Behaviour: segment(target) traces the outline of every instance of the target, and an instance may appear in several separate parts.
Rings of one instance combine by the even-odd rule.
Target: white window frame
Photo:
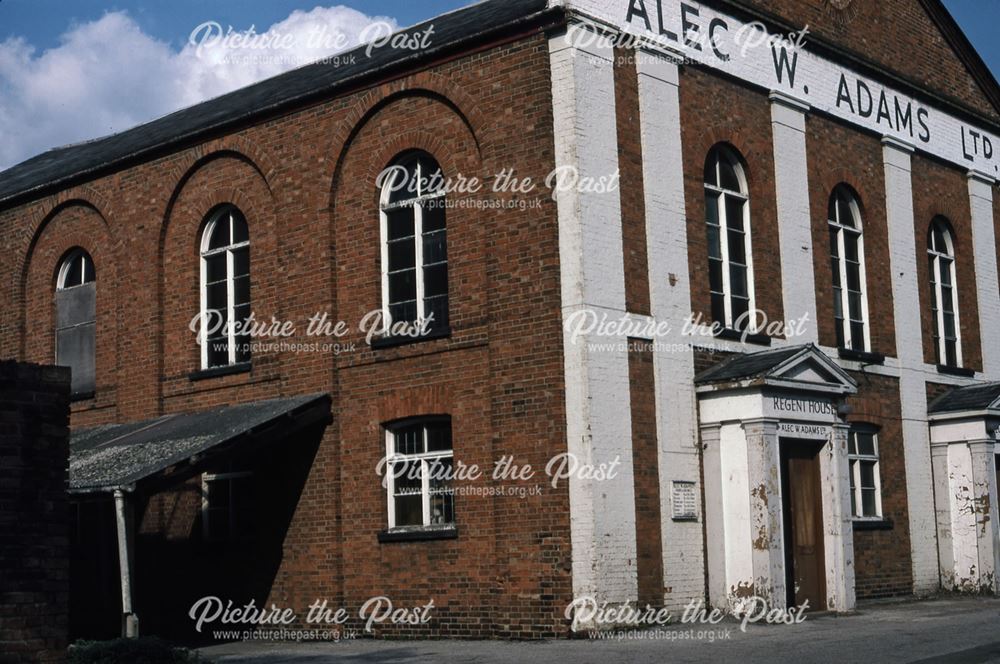
[[[880,454],[879,433],[877,429],[870,427],[852,427],[848,434],[852,438],[855,452],[850,452],[850,440],[848,448],[848,468],[851,475],[853,487],[854,508],[852,512],[852,519],[858,521],[883,521],[882,491],[880,475]],[[875,515],[863,515],[863,495],[861,483],[861,462],[868,463],[873,463],[873,471],[875,495]],[[871,455],[858,453],[859,448],[856,437],[858,433],[871,434],[875,453]]]
[[[838,255],[838,264],[841,288],[841,307],[844,317],[841,322],[845,348],[866,352],[871,349],[871,331],[867,285],[866,265],[863,229],[859,203],[853,193],[836,187],[831,194],[832,199],[840,192],[844,193],[849,202],[850,209],[855,226],[846,225],[839,219],[828,219],[829,226],[837,229]],[[850,303],[847,274],[846,237],[847,233],[856,233],[858,238],[858,251],[862,323],[864,328],[863,348],[855,347],[851,326]],[[834,204],[835,215],[839,215],[839,206]]]
[[[718,157],[713,164],[716,181],[721,183],[720,162],[724,159],[729,159],[740,182],[741,191],[735,191],[707,182],[703,182],[705,190],[718,194],[718,206],[717,215],[719,223],[720,247],[722,266],[724,311],[725,317],[724,325],[726,329],[735,329],[734,325],[732,301],[733,297],[731,282],[729,249],[728,208],[725,197],[735,198],[742,201],[747,277],[748,305],[748,322],[746,330],[751,334],[757,333],[757,321],[752,248],[752,231],[750,221],[749,188],[745,173],[740,161],[730,149],[724,146],[716,146],[709,152],[709,158]]]
[[[947,365],[947,342],[945,334],[943,299],[943,283],[941,277],[941,258],[947,259],[950,263],[951,288],[955,322],[955,345],[956,367],[963,367],[962,341],[960,315],[959,292],[957,278],[957,260],[955,252],[954,240],[950,227],[942,218],[936,217],[931,224],[928,240],[928,253],[932,258],[931,274],[933,291],[932,296],[937,310],[935,323],[937,332],[937,360],[940,365]],[[946,244],[946,253],[932,246],[934,231],[939,225]]]
[[[455,521],[443,524],[431,524],[431,494],[429,468],[430,462],[442,459],[454,459],[454,445],[447,451],[424,452],[415,454],[400,454],[395,452],[395,439],[398,429],[415,425],[421,425],[423,449],[427,451],[427,424],[437,422],[446,422],[450,425],[450,419],[430,417],[389,425],[385,429],[387,506],[388,530],[422,529],[446,529],[455,527]],[[395,492],[395,464],[400,463],[408,463],[419,460],[421,468],[422,524],[396,526]],[[455,517],[454,487],[451,487],[452,495],[452,516]]]
[[[238,520],[236,516],[236,510],[248,508],[244,506],[239,506],[233,497],[232,489],[234,480],[247,480],[253,477],[252,471],[226,471],[228,472],[210,473],[202,473],[202,503],[201,507],[203,536],[206,541],[229,541],[240,539],[245,533],[236,532]],[[211,511],[209,497],[209,484],[213,482],[226,482],[229,495],[228,517],[228,538],[213,536],[211,524]]]
[[[208,290],[207,277],[207,264],[208,258],[225,252],[227,254],[226,267],[227,299],[227,319],[231,324],[235,319],[235,309],[236,305],[234,300],[235,268],[234,252],[250,246],[248,222],[248,240],[233,244],[232,239],[231,215],[235,212],[243,213],[232,206],[227,206],[219,212],[205,225],[202,235],[200,247],[200,304],[201,320],[204,324],[208,324],[207,303]],[[236,365],[237,361],[235,326],[230,324],[227,331],[228,353],[228,361],[226,365],[209,366],[209,340],[205,334],[201,341],[201,368],[204,370]],[[230,233],[229,244],[212,250],[208,249],[212,234],[217,224],[225,218],[230,222]]]
[[[429,201],[445,198],[446,192],[442,189],[427,192],[423,191],[424,179],[423,162],[419,157],[407,157],[396,161],[390,168],[402,168],[412,158],[417,172],[417,196],[390,204],[389,202],[396,177],[387,177],[383,184],[380,196],[381,274],[382,296],[382,311],[383,321],[390,321],[389,282],[389,241],[387,212],[406,207],[412,207],[414,212],[415,274],[417,318],[418,323],[425,320],[426,315],[424,294],[425,290],[424,275],[423,228],[423,209]],[[443,264],[448,264],[447,255]],[[439,324],[440,320],[432,323]]]

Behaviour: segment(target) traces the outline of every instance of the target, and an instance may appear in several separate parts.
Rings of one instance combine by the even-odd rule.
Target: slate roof
[[[929,405],[928,410],[930,414],[961,411],[984,411],[1000,398],[1000,382],[994,383],[964,386],[955,388],[938,397]]]
[[[538,19],[541,15],[563,11],[547,9],[547,0],[488,0],[435,18],[400,32],[416,35],[433,25],[429,47],[419,51],[394,49],[388,45],[373,50],[370,58],[363,46],[342,55],[338,64],[319,62],[302,67],[113,135],[87,142],[53,149],[0,173],[0,207],[18,196],[63,185],[83,176],[91,176],[139,158],[146,158],[167,148],[190,142],[207,134],[321,98],[377,73],[436,55],[464,44],[482,42],[486,35]]]
[[[695,383],[700,384],[740,380],[763,376],[786,361],[808,349],[809,345],[768,350],[747,354],[735,355],[704,371],[695,376]]]
[[[247,403],[195,413],[174,414],[134,423],[105,425],[73,431],[70,442],[69,487],[71,491],[107,490],[130,485],[235,439],[262,431],[284,416],[305,418],[307,414],[329,413],[330,397],[324,393]]]

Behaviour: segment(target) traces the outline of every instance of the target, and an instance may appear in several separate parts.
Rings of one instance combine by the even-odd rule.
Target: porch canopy
[[[199,412],[171,414],[134,423],[105,425],[74,431],[71,436],[70,447],[69,491],[75,493],[112,492],[116,490],[133,491],[139,483],[150,484],[152,488],[168,486],[200,472],[202,466],[236,448],[249,450],[330,418],[330,397],[324,393],[246,403]]]
[[[122,635],[137,638],[139,631],[139,620],[133,609],[135,494],[138,490],[147,495],[184,481],[203,471],[211,463],[236,453],[246,453],[289,437],[311,426],[330,423],[331,398],[324,393],[246,403],[199,412],[171,414],[134,423],[105,425],[74,431],[70,436],[69,493],[78,495],[109,494],[113,497],[115,511],[122,600]]]

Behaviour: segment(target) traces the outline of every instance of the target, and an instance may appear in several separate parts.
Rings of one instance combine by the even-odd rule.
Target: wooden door
[[[785,531],[785,549],[787,600],[790,605],[801,606],[808,600],[808,610],[826,610],[825,587],[824,538],[820,466],[818,453],[821,447],[806,441],[782,441],[782,503]]]

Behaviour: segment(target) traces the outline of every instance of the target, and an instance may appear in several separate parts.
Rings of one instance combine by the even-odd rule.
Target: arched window
[[[243,323],[250,315],[250,263],[248,226],[244,216],[235,206],[225,205],[211,214],[204,228],[201,244],[201,304],[202,320],[207,334],[201,345],[202,368],[226,366],[250,361],[250,337],[241,330],[237,330],[232,321]]]
[[[749,196],[746,176],[740,156],[729,147],[719,145],[712,149],[707,157],[704,176],[712,320],[728,329],[755,331],[755,307],[751,250]]]
[[[66,255],[60,265],[57,278],[56,301],[56,365],[71,367],[71,392],[74,397],[80,398],[92,395],[95,389],[96,340],[95,335],[96,309],[96,274],[91,256],[83,249],[75,248]]]
[[[431,156],[422,152],[411,152],[394,162],[382,175],[380,206],[381,229],[382,299],[383,315],[393,322],[421,322],[431,329],[447,328],[449,321],[447,244],[446,239],[445,190],[441,168]]]
[[[870,333],[861,214],[858,199],[852,190],[845,185],[839,185],[833,191],[829,199],[828,214],[834,313],[838,347],[862,351],[870,350]]]
[[[956,286],[956,274],[954,241],[949,220],[939,216],[932,221],[928,237],[928,252],[935,351],[938,364],[960,368],[962,361],[958,304]]]

